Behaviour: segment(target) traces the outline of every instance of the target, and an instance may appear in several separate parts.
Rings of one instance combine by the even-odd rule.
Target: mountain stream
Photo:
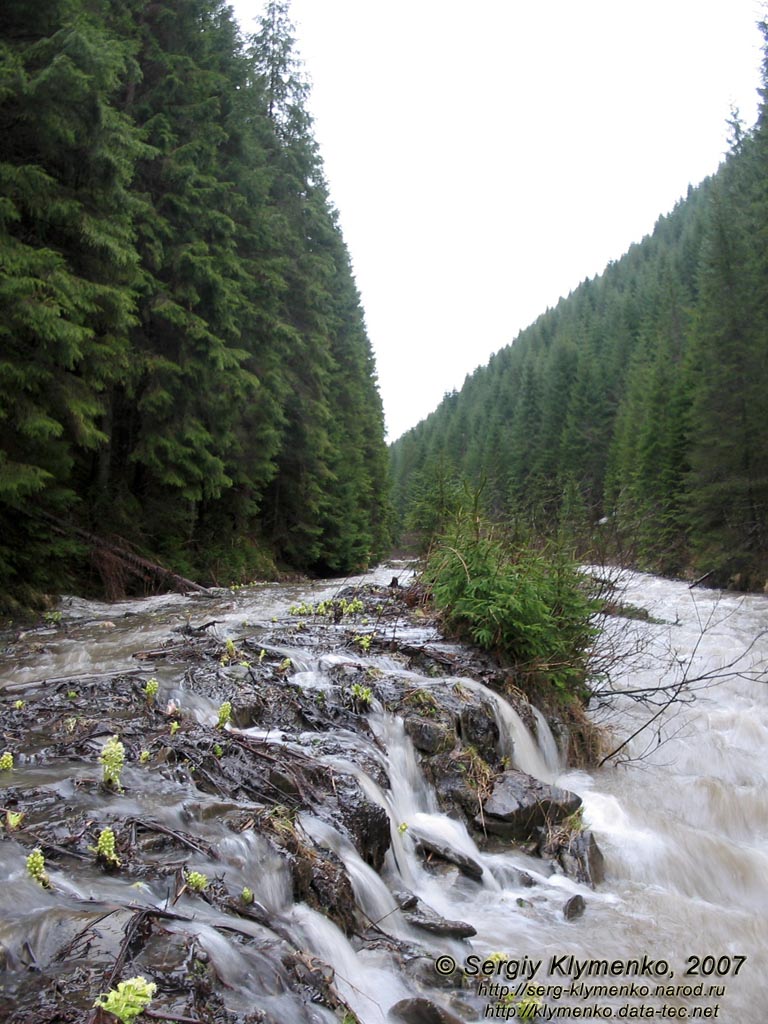
[[[709,591],[647,576],[626,574],[622,600],[648,611],[650,619],[607,618],[596,664],[605,671],[589,714],[605,731],[606,753],[638,734],[600,769],[571,771],[562,762],[561,745],[538,711],[525,716],[479,680],[407,661],[400,647],[453,651],[429,622],[411,618],[381,628],[389,646],[364,642],[372,624],[329,623],[322,643],[301,644],[302,631],[282,629],[295,602],[318,603],[361,583],[385,586],[402,569],[389,566],[358,580],[256,585],[203,598],[169,595],[109,605],[66,597],[49,626],[8,638],[0,661],[4,727],[0,750],[13,751],[14,770],[0,772],[0,807],[26,815],[15,829],[6,816],[0,838],[0,1018],[18,1024],[97,1020],[92,1001],[129,974],[143,974],[158,984],[149,1015],[169,1021],[259,1021],[292,1024],[479,1021],[489,1019],[714,1019],[760,1024],[766,1019],[764,977],[768,961],[768,695],[766,688],[768,598]],[[592,831],[605,859],[605,879],[594,887],[565,874],[525,845],[489,841],[442,805],[404,721],[376,696],[384,683],[424,702],[441,686],[493,708],[504,763],[582,797],[584,824]],[[377,858],[365,857],[338,819],[305,803],[286,819],[239,787],[228,797],[201,782],[205,763],[193,757],[204,750],[234,749],[272,764],[269,784],[293,793],[279,762],[281,749],[306,767],[306,780],[327,772],[341,807],[349,785],[389,821],[389,837]],[[280,675],[289,689],[327,716],[347,693],[332,734],[251,720],[243,708],[213,733],[224,696],[238,709],[238,685],[251,670],[248,661]],[[328,857],[349,887],[333,913],[334,894],[298,899],[295,866],[299,847]],[[162,654],[186,635],[214,637],[222,650],[211,691],[195,683],[197,667]],[[167,736],[142,763],[142,737],[129,718],[150,677],[159,681],[152,727]],[[122,735],[127,753],[119,790],[99,785],[99,751],[112,733]],[[113,825],[125,864],[108,871],[90,853],[99,827]],[[35,845],[45,852],[49,887],[30,878],[24,864]],[[370,682],[374,696],[356,708],[344,676]],[[177,709],[190,744],[174,760],[171,722]],[[212,880],[207,897],[183,882],[193,870]],[[425,856],[424,848],[450,851],[449,859]],[[414,924],[412,904],[429,910]]]

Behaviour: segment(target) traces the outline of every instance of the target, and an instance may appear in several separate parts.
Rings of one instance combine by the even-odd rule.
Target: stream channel
[[[297,603],[316,604],[364,584],[383,596],[394,572],[405,583],[409,569],[391,565],[354,580],[259,585],[202,596],[168,595],[110,605],[64,597],[60,622],[5,638],[0,667],[4,749],[14,753],[14,770],[0,773],[0,908],[0,1019],[14,1024],[114,1020],[93,1008],[94,998],[128,977],[143,975],[158,987],[147,1016],[159,1020],[300,1024],[479,1021],[489,1019],[714,1019],[761,1024],[768,1018],[768,707],[766,686],[768,598],[710,591],[639,574],[624,575],[622,600],[648,611],[650,619],[606,618],[597,664],[611,667],[589,716],[605,729],[606,753],[650,719],[659,706],[620,692],[680,687],[675,704],[598,770],[570,770],[563,761],[564,736],[534,710],[516,709],[476,678],[452,670],[457,650],[412,609],[377,619],[375,609],[319,627],[288,610]],[[523,844],[485,837],[466,816],[446,812],[427,764],[397,709],[418,704],[428,727],[444,697],[491,710],[498,761],[581,797],[583,820],[602,850],[605,876],[593,886]],[[115,733],[127,750],[119,792],[101,782],[100,750]],[[106,825],[116,833],[120,867],[97,863],[92,846]],[[50,886],[43,887],[27,875],[25,860],[35,846],[44,851]],[[192,870],[210,880],[200,894],[184,883]],[[223,700],[233,702],[232,721],[215,728]],[[19,828],[10,828],[6,811],[25,813]],[[156,699],[143,695],[150,677],[160,683]]]

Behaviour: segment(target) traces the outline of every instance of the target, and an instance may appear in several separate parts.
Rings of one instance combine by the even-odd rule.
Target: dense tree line
[[[229,8],[217,0],[5,0],[0,15],[0,592],[81,584],[95,568],[107,579],[118,570],[88,537],[116,539],[188,575],[227,582],[259,570],[268,554],[296,567],[337,571],[364,565],[386,540],[387,467],[381,404],[360,304],[306,108],[306,87],[295,57],[286,1],[269,0],[257,35],[243,40]]]
[[[430,533],[441,528],[457,504],[462,483],[481,488],[487,505],[494,517],[524,524],[545,535],[559,534],[585,553],[597,539],[636,564],[669,572],[711,572],[713,581],[760,585],[768,578],[768,113],[764,102],[756,126],[748,133],[734,121],[732,150],[720,169],[657,222],[654,232],[598,277],[586,281],[468,378],[460,392],[447,395],[436,411],[392,447],[396,505],[406,526]]]

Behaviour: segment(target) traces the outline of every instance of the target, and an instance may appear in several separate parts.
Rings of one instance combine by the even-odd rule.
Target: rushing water
[[[521,769],[580,794],[585,816],[606,857],[607,879],[594,891],[561,875],[552,875],[544,861],[501,847],[481,852],[463,824],[443,815],[400,720],[378,707],[369,715],[373,738],[340,734],[339,749],[361,747],[390,779],[387,789],[357,766],[366,760],[337,753],[326,758],[336,771],[354,773],[369,799],[387,810],[393,840],[381,874],[374,873],[344,835],[309,813],[300,820],[306,834],[341,857],[364,915],[395,937],[469,969],[470,986],[428,991],[429,997],[469,1022],[512,1014],[514,999],[498,1004],[499,984],[517,991],[522,977],[542,986],[538,1019],[565,1019],[590,1006],[593,1019],[692,1016],[761,1024],[766,1018],[763,976],[768,958],[768,708],[765,674],[768,651],[768,598],[710,592],[646,576],[625,578],[626,600],[649,611],[653,621],[610,620],[601,649],[611,672],[591,713],[610,733],[609,749],[638,733],[607,765],[591,773],[563,770],[555,742],[539,714],[536,741],[511,707],[474,680],[459,681],[493,702],[503,745]],[[162,776],[155,776],[152,790],[130,769],[121,814],[149,813],[172,829],[182,821],[219,850],[217,864],[200,857],[198,869],[215,873],[223,863],[236,884],[249,886],[287,940],[333,966],[337,987],[364,1024],[384,1024],[395,1003],[420,991],[415,982],[394,970],[387,950],[356,951],[333,923],[305,905],[293,905],[285,865],[255,833],[235,835],[216,823],[216,799],[191,788],[180,804],[177,788],[164,800]],[[215,621],[222,637],[267,624],[298,598],[315,601],[334,593],[338,583],[313,586],[260,586],[209,599],[168,597],[111,605],[68,599],[61,604],[68,628],[34,636],[45,650],[17,651],[2,664],[4,692],[14,698],[51,679],[136,669],[135,653],[159,644],[175,626]],[[68,896],[110,901],[127,882],[95,871],[74,883],[61,872],[54,891],[42,891],[24,876],[24,849],[7,841],[0,845],[0,869],[13,883],[0,892],[0,938],[9,968],[23,969],[12,953],[29,940],[38,956],[59,934]],[[275,968],[258,950],[273,934],[250,922],[251,945],[233,942],[221,931],[216,910],[195,904],[196,936],[227,984],[233,1011],[257,1004],[287,1023],[336,1019],[319,1007],[310,1018],[275,985],[274,996],[264,997],[266,979]],[[468,941],[432,937],[407,923],[392,893],[407,888],[446,919],[471,922],[478,934]],[[452,871],[439,875],[427,870],[413,847],[416,835],[446,844],[483,866],[480,883]],[[79,790],[71,765],[64,776],[31,765],[14,779],[15,786],[48,786],[75,806],[97,799],[93,791]],[[295,683],[312,690],[328,690],[334,657],[291,650]],[[360,654],[358,661],[412,677],[422,689],[435,683],[379,656]],[[183,693],[176,669],[157,670],[165,697]],[[575,893],[585,898],[585,914],[566,921],[562,906]],[[168,894],[148,887],[131,897],[160,907]],[[198,697],[194,712],[203,719],[215,719],[215,705]],[[579,977],[580,969],[597,961],[618,962],[607,977],[600,965]],[[648,725],[675,687],[678,699]],[[491,977],[476,974],[479,964],[490,957]],[[373,579],[386,584],[393,573],[388,568]]]

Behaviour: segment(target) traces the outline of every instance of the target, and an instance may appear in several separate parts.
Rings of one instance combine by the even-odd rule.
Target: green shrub
[[[536,551],[498,536],[475,516],[464,516],[452,531],[434,546],[423,577],[447,626],[456,634],[514,663],[520,669],[543,676],[562,692],[573,696],[581,692],[585,676],[588,653],[597,632],[592,619],[598,608],[587,579],[572,561],[556,550]]]

